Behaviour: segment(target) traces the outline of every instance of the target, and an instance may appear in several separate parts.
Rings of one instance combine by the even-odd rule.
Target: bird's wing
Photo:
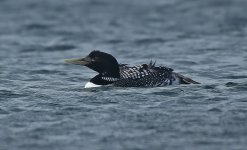
[[[152,60],[149,64],[135,65],[137,66],[129,67],[129,66],[125,64],[121,64],[120,67],[120,75],[122,79],[139,79],[147,77],[160,78],[169,78],[173,69],[161,66],[157,67],[155,65],[155,61],[153,64]]]

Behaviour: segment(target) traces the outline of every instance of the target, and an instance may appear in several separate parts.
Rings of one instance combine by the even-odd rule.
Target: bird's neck
[[[101,73],[95,76],[95,77],[90,80],[90,82],[95,84],[98,85],[106,85],[111,84],[118,80],[120,78],[120,74],[119,73],[117,74]]]

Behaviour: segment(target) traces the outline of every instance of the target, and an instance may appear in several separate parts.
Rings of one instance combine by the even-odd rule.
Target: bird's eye
[[[90,57],[92,61],[95,61],[99,58],[97,56],[93,55],[94,56],[90,56]]]
[[[92,52],[89,56],[91,59],[92,57],[92,59],[96,57],[97,56],[93,53]]]
[[[92,58],[92,61],[94,61],[98,60],[99,57],[95,56]]]

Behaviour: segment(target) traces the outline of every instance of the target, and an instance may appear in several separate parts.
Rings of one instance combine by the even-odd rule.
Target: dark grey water
[[[75,150],[79,149],[98,150],[167,149],[172,150],[178,149],[191,150],[244,150],[247,146],[247,18],[246,12],[247,0],[207,0],[203,1],[193,0],[124,0],[120,1],[110,0],[72,0],[68,1],[50,0],[0,0],[0,150],[7,150],[56,150]],[[87,55],[93,49],[103,50],[116,56],[120,63],[136,64],[149,62],[151,59],[156,60],[158,64],[166,65],[202,83],[201,85],[179,86],[172,86],[160,88],[102,88],[94,90],[87,90],[83,88],[85,83],[96,74],[89,69],[65,64],[63,59]]]

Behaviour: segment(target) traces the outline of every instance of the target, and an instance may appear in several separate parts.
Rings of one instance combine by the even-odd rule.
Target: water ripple
[[[0,0],[0,125],[0,149],[7,150],[44,150],[57,149],[61,150],[76,149],[128,150],[137,149],[173,150],[178,149],[186,149],[190,150],[201,149],[223,150],[246,149],[247,121],[247,78],[246,74],[247,24],[246,13],[247,3],[243,0],[236,1],[216,0],[198,1],[166,0],[144,1],[132,0],[117,1],[113,0],[72,0],[68,1],[50,0],[37,1],[29,0]],[[90,89],[84,89],[84,85],[96,73],[85,67],[72,66],[64,63],[64,59],[68,58],[79,57],[93,49],[97,49],[111,53],[121,62],[131,64],[141,64],[152,59],[202,83],[198,85],[184,85],[149,88],[136,88],[106,87]]]
[[[24,48],[20,51],[25,52],[31,52],[38,51],[36,52],[40,51],[47,52],[64,51],[67,51],[73,49],[77,48],[76,47],[76,46],[68,44],[57,44],[59,45],[45,46],[38,45],[32,46],[30,46],[26,48]]]
[[[18,93],[14,91],[8,90],[0,90],[0,101],[1,99],[4,100],[7,98],[19,98],[27,96],[27,95],[22,93]]]

